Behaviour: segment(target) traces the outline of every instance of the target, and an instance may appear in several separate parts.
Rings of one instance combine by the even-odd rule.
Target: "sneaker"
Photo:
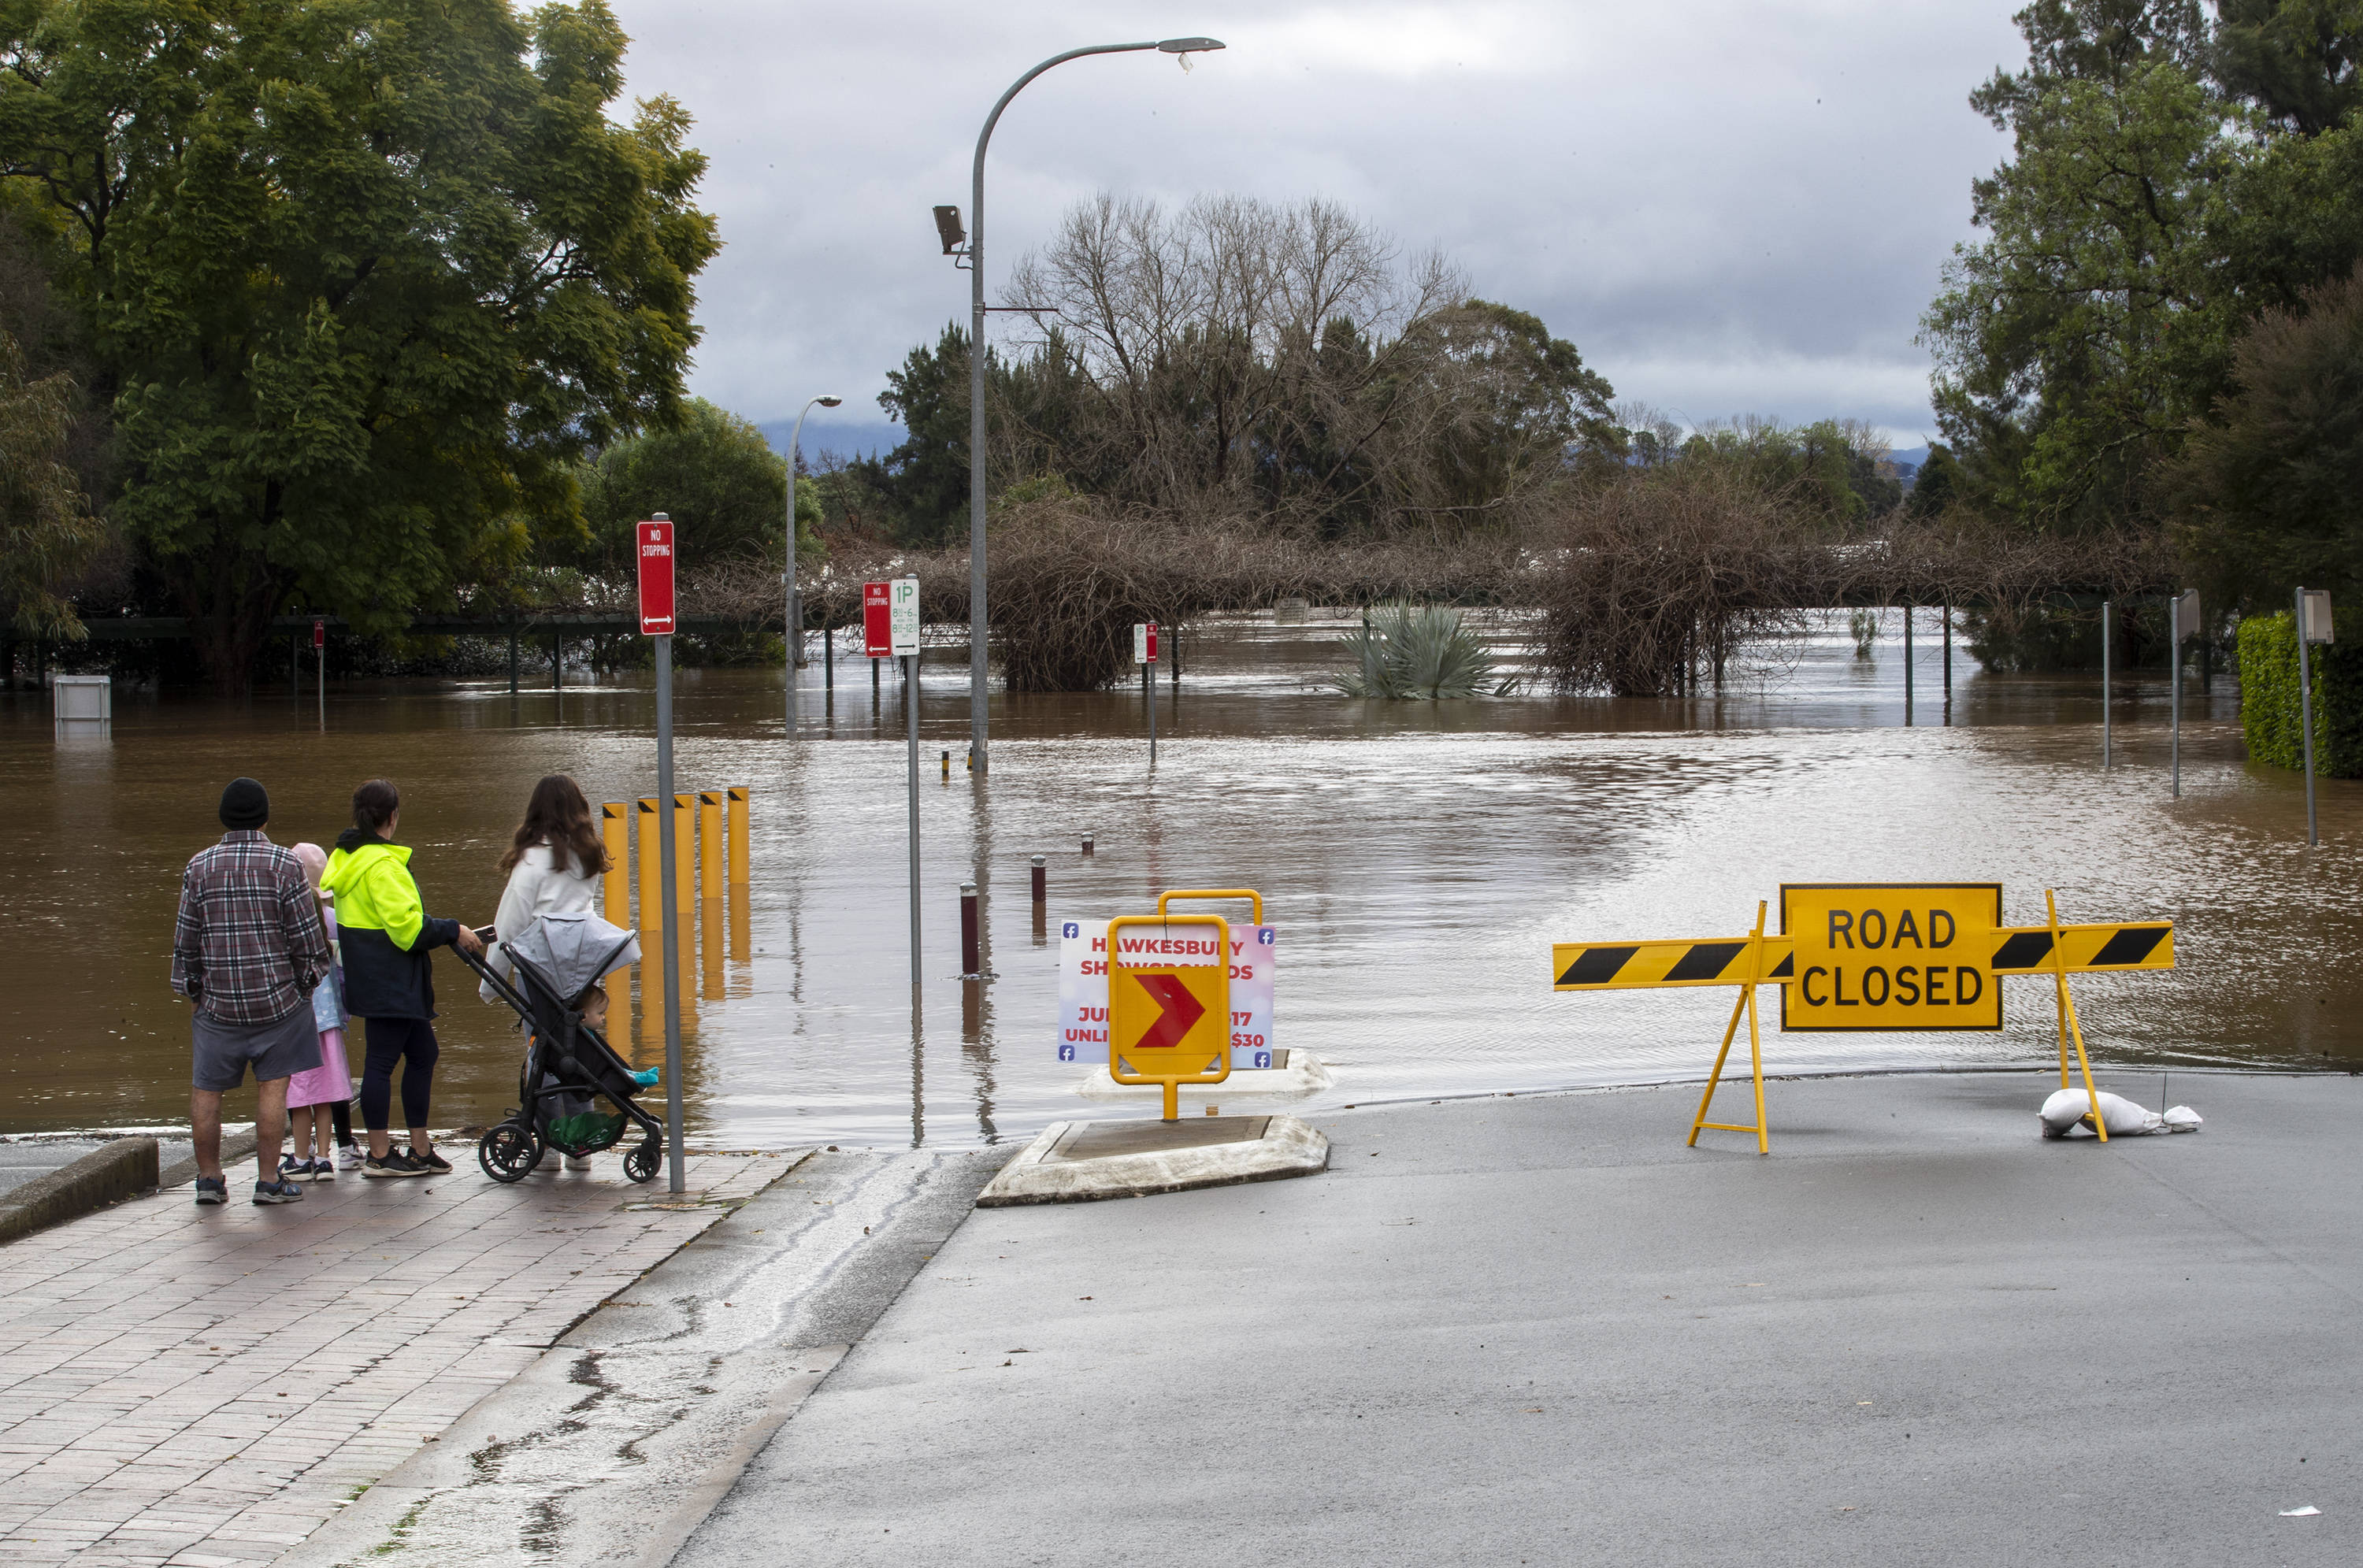
[[[365,1158],[362,1168],[363,1177],[416,1177],[432,1174],[428,1168],[416,1163],[402,1151],[392,1151],[383,1160],[372,1155]]]
[[[346,1143],[339,1146],[336,1157],[336,1167],[341,1170],[357,1170],[362,1167],[364,1161],[363,1150],[356,1143]]]
[[[422,1152],[414,1147],[408,1153],[408,1158],[427,1173],[438,1176],[449,1174],[452,1169],[450,1164],[431,1149]]]
[[[194,1186],[194,1202],[201,1206],[224,1204],[227,1200],[227,1178],[219,1176],[210,1177],[201,1176],[196,1178]]]
[[[300,1159],[291,1154],[283,1154],[277,1169],[280,1181],[309,1179],[315,1164],[307,1159]]]
[[[303,1201],[305,1195],[302,1187],[294,1181],[282,1178],[272,1182],[256,1181],[251,1200],[256,1205],[281,1204]]]
[[[322,1158],[311,1162],[310,1179],[316,1182],[336,1179],[337,1165],[333,1158]]]

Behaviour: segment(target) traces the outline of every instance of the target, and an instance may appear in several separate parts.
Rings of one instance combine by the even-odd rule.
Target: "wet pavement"
[[[1329,1172],[1304,1179],[1105,1203],[978,1210],[804,1404],[675,1562],[682,1568],[740,1568],[805,1560],[843,1564],[2346,1564],[2363,1557],[2363,1371],[2351,1348],[2363,1294],[2361,1080],[2177,1074],[2171,1092],[2207,1118],[2191,1135],[2046,1142],[2036,1132],[2045,1074],[1910,1075],[1771,1085],[1772,1156],[1727,1133],[1683,1147],[1695,1088],[1490,1099],[1315,1116],[1333,1145]],[[2156,1077],[2121,1072],[2102,1087],[2147,1099]]]
[[[804,673],[793,740],[776,671],[687,671],[680,698],[679,785],[753,788],[752,887],[701,907],[687,1001],[685,1087],[693,1132],[743,1146],[1001,1143],[1092,1108],[1056,1054],[1057,922],[1101,922],[1173,886],[1259,886],[1282,934],[1275,1041],[1332,1062],[1337,1084],[1292,1113],[1376,1100],[1694,1077],[1707,1066],[1728,1000],[1695,992],[1557,995],[1548,987],[1551,941],[1741,934],[1782,880],[2001,880],[2008,920],[2036,920],[2051,886],[2066,920],[2176,919],[2178,971],[2077,983],[2088,1041],[2103,1062],[2363,1066],[2363,786],[2323,781],[2324,847],[2304,848],[2302,780],[2242,761],[2231,680],[2188,694],[2183,799],[2169,799],[2162,672],[2119,683],[2114,770],[2101,771],[2095,678],[1982,676],[1958,647],[1948,707],[1932,614],[1922,622],[1909,729],[1892,613],[1876,659],[1858,660],[1840,629],[1797,642],[1785,672],[1736,672],[1724,698],[1646,702],[1532,694],[1492,702],[1368,704],[1321,690],[1339,627],[1236,623],[1186,635],[1179,700],[1160,679],[1160,764],[1149,774],[1138,689],[1040,699],[997,694],[991,786],[962,773],[967,712],[963,651],[939,648],[922,682],[924,992],[915,1007],[907,980],[901,692],[845,657],[826,696],[818,657]],[[488,921],[500,890],[496,861],[535,778],[567,769],[599,801],[649,793],[654,760],[645,676],[590,688],[361,684],[330,691],[325,734],[310,703],[264,690],[245,705],[119,691],[111,737],[53,743],[39,697],[0,695],[0,944],[17,961],[0,995],[0,1132],[172,1121],[186,1113],[186,1014],[163,984],[179,867],[212,837],[219,783],[250,771],[272,788],[276,837],[332,840],[354,782],[384,772],[405,789],[404,829],[432,911]],[[2049,1007],[2019,981],[2000,1035],[1768,1035],[1774,1070],[2027,1062],[2050,1052]],[[487,1122],[514,1102],[516,1037],[443,959],[437,1121]],[[983,883],[990,984],[959,982],[958,887],[972,874]],[[653,1009],[619,1032],[640,1062],[661,1055]],[[1029,856],[1048,856],[1050,900],[1038,923],[1025,892]]]
[[[793,1161],[779,1155],[693,1155],[687,1203],[623,1180],[616,1158],[601,1157],[594,1172],[530,1176],[513,1187],[484,1180],[465,1148],[452,1148],[453,1175],[430,1180],[316,1182],[299,1205],[257,1208],[246,1200],[250,1180],[233,1181],[230,1204],[199,1209],[187,1186],[125,1202],[0,1247],[0,1554],[9,1562],[99,1568],[172,1562],[229,1568],[272,1562],[527,1365],[595,1307],[763,1187]]]

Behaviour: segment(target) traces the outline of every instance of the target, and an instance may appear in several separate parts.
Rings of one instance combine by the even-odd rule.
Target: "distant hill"
[[[888,452],[904,441],[906,433],[899,424],[877,419],[843,417],[849,410],[814,409],[804,422],[802,439],[803,453],[808,466],[824,451],[847,459]],[[758,428],[775,451],[785,454],[794,420],[791,419],[758,423]]]
[[[1892,450],[1890,459],[1896,469],[1898,477],[1908,489],[1916,477],[1919,468],[1926,462],[1930,448],[1927,444]]]

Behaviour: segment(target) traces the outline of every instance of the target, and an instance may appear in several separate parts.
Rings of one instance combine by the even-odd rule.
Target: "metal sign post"
[[[671,637],[675,624],[673,526],[664,513],[637,525],[638,605],[641,633],[654,639],[657,722],[657,800],[661,803],[673,797]],[[680,977],[678,937],[680,920],[662,920],[659,932],[663,994],[667,1142],[671,1193],[685,1191],[683,1155],[682,1053],[680,1019]],[[660,829],[658,834],[660,904],[665,890],[676,885],[676,834]],[[642,910],[642,925],[649,924],[649,911]]]
[[[2314,777],[2313,735],[2311,713],[2309,645],[2316,644],[2330,645],[2334,640],[2331,597],[2327,591],[2309,591],[2300,587],[2296,591],[2296,622],[2308,838],[2309,847],[2318,845]]]
[[[2112,767],[2112,678],[2113,604],[2105,600],[2102,607],[2102,759],[2104,771]]]
[[[1159,649],[1159,628],[1156,623],[1143,623],[1133,625],[1135,659],[1141,667],[1145,699],[1148,710],[1148,728],[1150,765],[1154,767],[1157,756],[1157,701],[1153,675]]]
[[[2195,589],[2170,602],[2170,673],[2172,683],[2172,734],[2171,747],[2172,797],[2180,799],[2180,736],[2182,681],[2182,648],[2185,638],[2197,635],[2200,612],[2199,595]]]
[[[325,733],[325,618],[316,616],[313,624],[313,642],[317,669],[318,691],[318,712],[320,728]]]
[[[920,583],[915,577],[895,579],[889,584],[888,625],[890,655],[904,659],[907,739],[908,844],[908,875],[911,977],[915,997],[921,984],[921,951],[918,725],[918,657],[920,649]],[[865,612],[869,598],[865,589]]]

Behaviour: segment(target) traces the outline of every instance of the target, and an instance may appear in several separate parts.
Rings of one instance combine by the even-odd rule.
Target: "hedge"
[[[2250,759],[2291,770],[2303,767],[2294,616],[2286,612],[2268,617],[2249,616],[2239,623],[2238,646],[2243,727]],[[2363,618],[2340,612],[2334,616],[2336,642],[2309,650],[2316,772],[2332,777],[2363,777]]]

